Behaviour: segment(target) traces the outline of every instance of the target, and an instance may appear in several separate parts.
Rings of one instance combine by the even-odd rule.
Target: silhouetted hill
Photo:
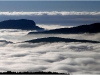
[[[100,32],[100,23],[92,23],[94,24],[86,25],[82,25],[74,27],[68,28],[63,28],[51,30],[42,32],[31,32],[28,34],[72,34],[85,33],[96,33]]]
[[[22,19],[18,19],[20,20],[7,20],[0,22],[0,29],[16,29],[29,30],[33,30],[44,29],[37,26],[36,25],[34,21],[32,20]]]
[[[87,43],[85,42],[92,43],[100,43],[100,42],[96,41],[86,40],[80,40],[67,38],[54,37],[49,37],[45,38],[41,38],[32,40],[24,41],[26,42],[33,43],[46,42],[52,43],[55,42],[80,42]]]

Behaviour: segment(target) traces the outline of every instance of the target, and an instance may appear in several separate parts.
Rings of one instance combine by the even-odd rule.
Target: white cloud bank
[[[0,42],[0,71],[9,71],[7,70],[16,71],[53,71],[66,73],[69,72],[73,74],[74,75],[82,75],[82,74],[86,75],[90,74],[91,75],[100,75],[100,43],[95,44],[91,43],[73,43],[75,42],[69,43],[60,42],[56,43],[22,43],[10,44],[6,44],[2,42]],[[0,39],[2,39],[14,41],[22,41],[17,38],[22,37],[23,39],[26,38],[21,36],[27,34],[28,31],[14,30],[0,30]],[[82,38],[83,39],[92,39],[90,38],[97,40],[97,37],[100,38],[100,34],[88,35],[90,34],[66,35],[55,35],[51,34],[53,35],[33,35],[32,38],[40,38],[46,36],[60,36],[66,38],[73,38],[73,37],[78,39]],[[27,39],[29,39],[28,37]]]
[[[100,74],[100,44],[81,43],[67,43],[61,42],[63,43],[35,43],[33,44],[25,43],[9,44],[4,47],[0,47],[1,52],[0,53],[0,71],[5,71],[9,70],[14,71],[52,71],[68,73],[67,72],[73,73],[73,75],[80,74]]]
[[[92,11],[94,12],[83,11],[79,12],[75,11],[59,11],[61,12],[57,11],[49,11],[51,12],[47,11],[45,11],[41,12],[43,11],[35,12],[26,12],[22,11],[18,12],[16,11],[12,12],[6,11],[8,12],[0,12],[0,15],[100,15],[100,12]]]
[[[36,25],[47,30],[55,29],[62,28],[70,28],[74,26],[70,26],[58,25],[52,25],[42,24],[38,24]]]

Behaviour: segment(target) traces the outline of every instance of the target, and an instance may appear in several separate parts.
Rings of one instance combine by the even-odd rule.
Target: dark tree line
[[[50,72],[42,72],[44,71],[36,72],[27,72],[29,71],[25,72],[16,72],[8,71],[6,72],[0,72],[0,74],[62,74],[71,75],[68,73],[64,73],[52,72],[48,71]]]

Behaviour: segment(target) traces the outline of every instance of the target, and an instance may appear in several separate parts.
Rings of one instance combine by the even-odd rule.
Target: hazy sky
[[[100,11],[100,1],[1,1],[0,4],[0,11]]]
[[[89,1],[91,0],[85,1],[74,1],[76,0],[70,1],[53,1],[55,0],[50,1],[46,0],[48,1],[40,1],[42,0],[34,1],[24,1],[26,0],[18,1],[19,0],[15,1],[11,1],[5,0],[7,1],[0,1],[0,21],[4,20],[15,19],[30,19],[35,21],[37,25],[38,24],[55,25],[55,24],[58,25],[68,25],[72,26],[74,25],[89,24],[97,22],[100,22],[100,1]]]

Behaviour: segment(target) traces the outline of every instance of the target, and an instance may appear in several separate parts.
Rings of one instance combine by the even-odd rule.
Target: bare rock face
[[[0,29],[16,29],[29,30],[39,30],[44,28],[41,28],[35,25],[37,24],[32,20],[22,19],[18,19],[20,20],[7,20],[0,22]]]

